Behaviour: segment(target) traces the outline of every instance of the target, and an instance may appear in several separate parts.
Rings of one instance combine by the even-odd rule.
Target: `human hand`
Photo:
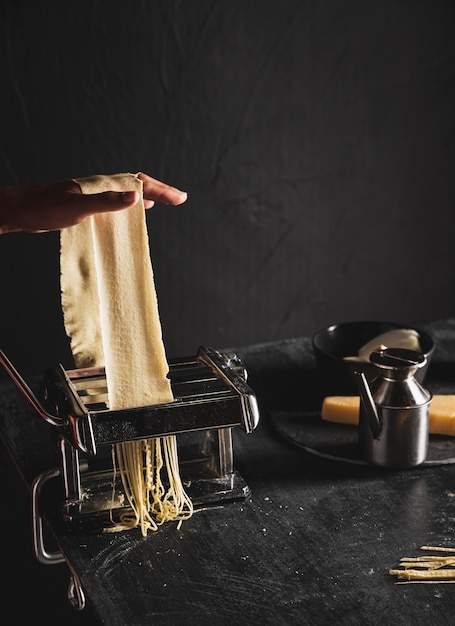
[[[131,191],[123,192],[114,192],[110,191],[98,194],[84,195],[76,182],[71,181],[60,183],[31,186],[12,186],[0,187],[0,234],[11,232],[21,232],[40,233],[70,227],[83,221],[93,214],[121,210],[134,206],[138,200],[138,192]],[[143,184],[143,199],[145,208],[149,210],[156,202],[172,205],[180,205],[188,199],[186,193],[153,178],[141,172],[138,176]]]

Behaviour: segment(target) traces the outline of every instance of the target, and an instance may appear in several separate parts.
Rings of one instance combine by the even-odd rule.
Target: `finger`
[[[187,198],[187,193],[180,190],[155,179],[141,172],[137,174],[143,183],[143,194],[145,199],[165,204],[178,205],[184,203]]]
[[[136,204],[139,199],[139,193],[135,191],[119,192],[109,192],[111,191],[95,194],[79,195],[72,199],[74,203],[81,207],[84,206],[88,214],[94,214],[122,210],[130,207]]]

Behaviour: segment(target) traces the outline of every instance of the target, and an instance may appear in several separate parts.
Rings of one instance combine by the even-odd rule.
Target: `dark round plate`
[[[356,426],[333,423],[322,419],[319,412],[277,412],[270,414],[272,424],[277,433],[285,439],[308,452],[331,460],[364,465],[369,464],[361,458],[358,442],[358,430]],[[437,435],[430,435],[428,453],[426,461],[418,467],[440,465],[455,463],[455,437],[448,437]]]

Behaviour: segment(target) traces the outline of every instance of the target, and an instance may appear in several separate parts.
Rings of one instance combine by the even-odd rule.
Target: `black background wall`
[[[0,6],[0,66],[1,102],[0,184],[32,184],[94,174],[142,170],[188,191],[190,200],[179,208],[156,206],[147,217],[165,343],[169,357],[192,354],[200,343],[218,347],[237,346],[311,334],[324,325],[341,320],[372,318],[406,321],[445,317],[455,314],[453,216],[455,205],[455,49],[453,0],[228,0],[176,0],[28,2],[21,0],[4,0]],[[1,290],[0,345],[22,370],[36,373],[57,362],[72,365],[59,307],[59,233],[39,235],[11,234],[0,237]]]

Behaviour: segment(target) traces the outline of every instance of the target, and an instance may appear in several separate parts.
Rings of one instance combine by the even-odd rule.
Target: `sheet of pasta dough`
[[[76,180],[85,195],[107,191],[139,191],[140,200],[135,206],[122,211],[103,213],[92,216],[80,224],[61,231],[61,295],[65,329],[71,340],[71,347],[76,366],[80,368],[105,366],[110,409],[117,409],[169,402],[173,400],[168,373],[168,366],[163,341],[153,274],[142,193],[142,182],[136,175],[127,173],[108,176],[95,176]]]

